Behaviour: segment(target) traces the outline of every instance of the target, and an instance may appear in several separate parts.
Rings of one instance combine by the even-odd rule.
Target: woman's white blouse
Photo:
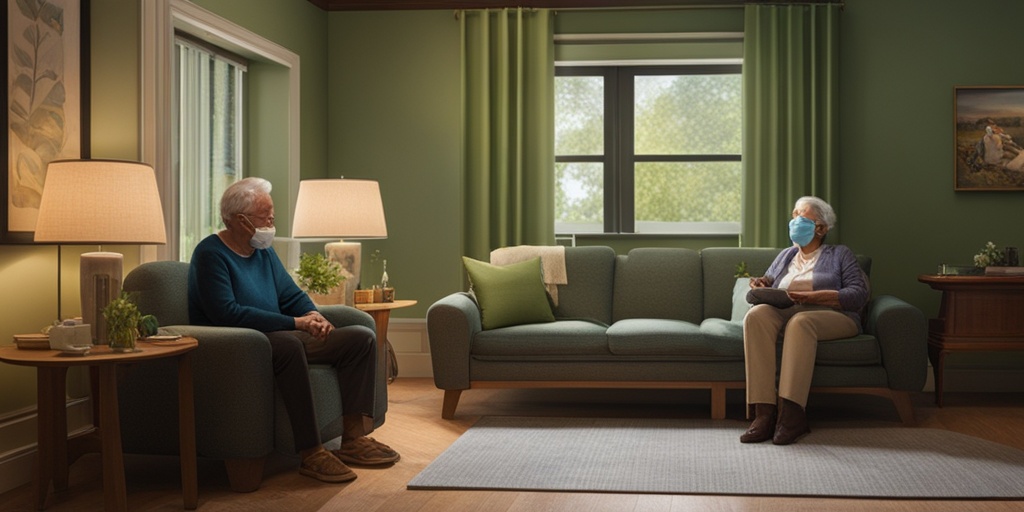
[[[787,271],[777,288],[795,291],[813,291],[813,270],[821,252],[821,247],[810,254],[805,256],[802,252],[798,252],[793,258],[790,263]]]

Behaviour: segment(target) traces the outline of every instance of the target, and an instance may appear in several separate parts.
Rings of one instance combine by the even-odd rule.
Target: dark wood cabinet
[[[944,359],[948,353],[962,351],[989,351],[1024,350],[1024,276],[972,276],[920,275],[919,281],[942,293],[938,317],[930,320],[928,337],[929,355],[935,378],[936,404],[942,405]]]

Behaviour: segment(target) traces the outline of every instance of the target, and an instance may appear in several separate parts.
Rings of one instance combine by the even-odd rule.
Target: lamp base
[[[345,278],[342,284],[344,288],[344,304],[351,306],[354,305],[354,291],[359,287],[361,266],[361,243],[357,242],[348,242],[340,241],[325,244],[325,252],[328,259],[339,263],[342,268],[342,273]]]
[[[123,260],[123,255],[119,253],[107,252],[93,252],[82,254],[80,260],[80,282],[83,323],[91,325],[91,335],[94,344],[108,344],[107,327],[102,312],[109,302],[118,297],[121,291]]]

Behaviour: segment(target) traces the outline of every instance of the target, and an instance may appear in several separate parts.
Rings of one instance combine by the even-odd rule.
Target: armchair
[[[193,356],[197,449],[199,456],[224,460],[231,487],[237,492],[250,492],[260,487],[265,458],[274,450],[290,455],[296,454],[286,410],[274,383],[269,342],[263,333],[252,329],[189,325],[187,301],[188,263],[173,261],[143,263],[124,278],[123,289],[130,294],[142,313],[155,315],[160,324],[160,334],[177,334],[195,337],[200,343]],[[178,454],[176,369],[163,360],[131,366],[119,381],[120,410],[126,412],[121,419],[124,452],[174,455]],[[327,365],[310,365],[310,378],[322,441],[326,442],[342,436],[341,401],[335,370]],[[336,326],[359,324],[375,330],[374,322],[368,314],[351,307],[334,305],[319,307],[322,314]],[[378,355],[373,428],[384,423],[387,406],[387,394],[383,356]]]

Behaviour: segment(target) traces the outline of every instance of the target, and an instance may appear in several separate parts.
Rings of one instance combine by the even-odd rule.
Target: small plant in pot
[[[322,253],[308,254],[301,255],[299,267],[296,271],[298,283],[305,291],[321,295],[326,295],[341,284],[345,279],[340,264],[326,258]]]
[[[119,352],[130,352],[135,350],[136,341],[139,336],[139,326],[143,317],[136,306],[130,299],[127,293],[122,292],[120,296],[107,304],[103,311],[103,316],[107,324],[107,340],[112,350]]]

